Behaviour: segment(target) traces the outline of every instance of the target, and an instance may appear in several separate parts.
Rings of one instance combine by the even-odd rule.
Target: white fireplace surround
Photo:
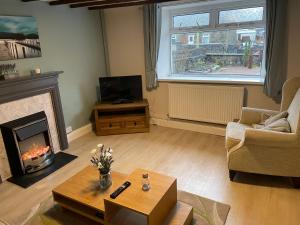
[[[47,118],[52,142],[55,153],[61,150],[60,148],[55,117],[53,110],[53,105],[50,93],[47,93],[39,95],[18,100],[9,102],[8,103],[0,104],[0,124],[1,124],[17,119],[36,113],[42,111],[46,113]],[[5,180],[11,176],[10,168],[9,166],[5,148],[4,143],[2,139],[1,132],[0,135],[0,174],[3,180]]]

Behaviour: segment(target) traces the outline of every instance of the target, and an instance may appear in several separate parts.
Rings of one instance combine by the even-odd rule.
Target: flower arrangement
[[[91,159],[92,164],[97,167],[100,172],[100,174],[107,174],[110,172],[111,166],[111,165],[114,161],[112,155],[113,150],[110,148],[105,149],[103,144],[98,144],[96,149],[93,149],[91,152],[93,155]]]

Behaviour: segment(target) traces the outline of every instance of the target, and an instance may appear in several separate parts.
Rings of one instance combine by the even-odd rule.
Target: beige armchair
[[[267,130],[254,129],[251,125],[260,123],[262,119],[262,114],[277,114],[277,111],[250,108],[244,107],[242,110],[241,117],[239,122],[229,122],[226,129],[226,141],[225,146],[227,150],[227,154],[229,173],[230,178],[232,181],[237,171],[243,172],[272,175],[292,177],[294,181],[299,181],[300,175],[300,122],[299,118],[300,114],[300,77],[287,80],[283,87],[283,96],[280,111],[288,111],[288,115],[287,119],[291,128],[291,133],[286,133]]]

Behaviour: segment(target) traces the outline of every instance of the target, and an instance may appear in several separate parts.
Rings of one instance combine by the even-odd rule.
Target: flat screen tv
[[[107,77],[101,77],[99,78],[100,86],[100,92],[101,102],[109,102],[115,104],[127,103],[136,101],[141,100],[143,99],[142,92],[142,80],[141,75],[131,75],[133,76],[129,76]]]

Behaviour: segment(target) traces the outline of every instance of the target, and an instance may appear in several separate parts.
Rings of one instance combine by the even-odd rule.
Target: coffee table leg
[[[110,223],[114,216],[120,209],[121,208],[117,205],[111,203],[105,200],[104,199],[105,213],[104,219],[105,225],[110,225]]]

